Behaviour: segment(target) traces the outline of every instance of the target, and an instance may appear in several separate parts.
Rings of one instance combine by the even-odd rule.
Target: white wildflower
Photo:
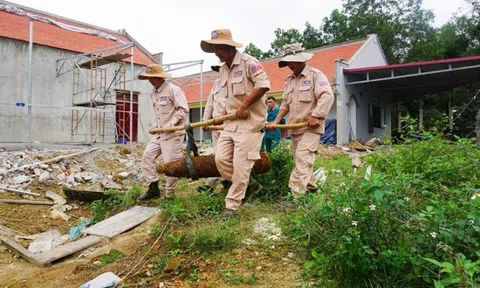
[[[410,198],[409,197],[405,197],[404,200],[408,202],[410,201]]]
[[[344,213],[348,213],[351,209],[350,207],[347,207],[342,210]]]
[[[358,221],[352,221],[352,225],[355,226],[359,225],[358,224]]]
[[[372,204],[369,206],[369,207],[371,211],[375,211],[376,209],[376,205]]]
[[[430,233],[431,237],[435,239],[437,237],[437,233],[436,232],[432,232]]]

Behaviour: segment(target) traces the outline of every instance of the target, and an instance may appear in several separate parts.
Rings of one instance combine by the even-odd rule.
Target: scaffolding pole
[[[134,75],[134,47],[135,46],[134,42],[131,48],[131,63],[130,61],[131,66],[130,77],[131,81],[130,86],[130,136],[130,147],[133,148],[133,95]]]
[[[29,105],[28,108],[28,149],[32,148],[31,144],[32,142],[32,117],[33,87],[32,69],[33,55],[33,22],[31,19],[29,22],[29,49],[28,47],[29,58],[28,63],[29,61],[29,70],[28,75],[29,79],[28,90],[28,101]]]
[[[200,121],[204,120],[203,119],[203,60],[201,60],[200,67]],[[202,144],[203,138],[203,129],[200,129],[200,145]]]

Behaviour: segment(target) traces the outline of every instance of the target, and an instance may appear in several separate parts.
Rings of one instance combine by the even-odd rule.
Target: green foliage
[[[124,254],[120,252],[115,250],[111,250],[109,254],[106,254],[102,255],[102,259],[101,262],[100,267],[102,267],[106,265],[114,262],[124,256]]]
[[[304,264],[311,276],[332,278],[341,287],[422,287],[426,284],[437,287],[447,287],[454,284],[463,287],[474,287],[472,283],[478,283],[478,265],[480,246],[478,235],[480,228],[480,196],[480,151],[472,145],[472,141],[465,139],[450,142],[433,137],[427,140],[394,147],[389,152],[369,154],[364,161],[372,167],[372,175],[368,180],[359,174],[330,175],[322,191],[300,206],[296,215],[290,217],[288,233],[303,243],[312,251],[310,259]]]
[[[289,192],[288,184],[291,171],[293,170],[294,164],[292,154],[292,148],[289,142],[285,141],[281,141],[269,154],[270,162],[270,167],[271,167],[267,173],[255,176],[255,178],[263,187],[259,194],[259,197],[263,197],[268,200],[278,200],[287,196]]]
[[[110,196],[107,200],[98,200],[94,201],[90,204],[90,208],[92,212],[93,216],[93,223],[99,222],[115,214],[131,207],[135,205],[137,198],[141,195],[142,191],[142,186],[134,185],[130,190],[125,193],[119,191],[110,189],[104,193]]]
[[[224,208],[224,198],[220,195],[210,195],[206,193],[200,193],[195,194],[185,198],[181,197],[175,197],[174,199],[167,201],[160,200],[158,204],[162,211],[162,215],[170,219],[174,222],[180,223],[184,223],[205,217],[212,217],[221,213]]]
[[[210,252],[236,248],[235,247],[240,243],[242,232],[238,221],[234,220],[224,221],[219,222],[215,220],[210,221],[212,222],[204,221],[195,227],[190,227],[177,236],[170,234],[167,238],[170,246],[184,250],[187,250],[203,252]]]

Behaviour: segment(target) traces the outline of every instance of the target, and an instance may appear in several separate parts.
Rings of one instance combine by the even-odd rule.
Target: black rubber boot
[[[227,180],[222,180],[223,189],[228,190],[229,190],[232,184],[233,183]]]
[[[159,197],[160,195],[160,190],[158,185],[158,181],[156,182],[154,182],[150,183],[149,187],[146,193],[138,198],[139,201],[143,201],[148,200],[152,198]]]

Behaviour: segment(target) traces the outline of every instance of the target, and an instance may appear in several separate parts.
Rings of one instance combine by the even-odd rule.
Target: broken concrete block
[[[327,178],[327,174],[328,172],[322,167],[321,167],[314,172],[314,176],[317,182],[318,183],[323,184],[325,183]]]
[[[45,197],[50,199],[54,201],[57,204],[63,205],[67,203],[66,199],[65,199],[59,195],[51,191],[47,191],[45,195]]]
[[[69,175],[67,178],[66,182],[67,184],[72,185],[76,184],[76,182],[74,176],[75,175]]]
[[[128,172],[122,172],[117,175],[122,179],[124,179],[128,178],[129,174]]]
[[[100,236],[111,238],[130,229],[139,225],[160,212],[158,208],[148,207],[136,206],[131,208],[113,216],[90,227],[84,230],[82,233],[91,235]]]
[[[61,181],[65,180],[66,176],[66,174],[62,172],[63,173],[58,174],[57,177],[58,180]]]
[[[80,288],[95,288],[112,287],[122,279],[119,277],[111,272],[107,272],[103,274],[102,274],[94,279],[80,286]]]
[[[53,206],[52,205],[51,210],[56,210],[61,212],[65,212],[67,211],[67,207],[66,206],[68,205],[63,205],[57,204]]]
[[[31,178],[27,176],[21,175],[19,176],[17,176],[12,179],[15,184],[22,184],[31,180]]]
[[[81,175],[84,180],[87,181],[87,182],[92,180],[93,178],[93,176],[88,172],[82,172]]]
[[[75,174],[74,176],[74,180],[79,183],[82,183],[83,181],[83,179],[81,175],[79,174]]]
[[[49,179],[50,177],[50,173],[46,171],[44,171],[44,173],[43,171],[39,177],[39,182],[41,183]]]
[[[61,219],[65,220],[63,221],[68,221],[70,217],[64,213],[55,209],[52,209],[50,213],[50,218],[54,220]]]
[[[48,251],[54,248],[53,243],[54,239],[58,239],[62,236],[58,230],[50,230],[40,234],[34,241],[29,244],[28,250],[33,253],[40,253],[46,251]]]
[[[370,179],[372,172],[372,166],[368,166],[366,170],[365,177],[366,180]]]
[[[34,174],[39,177],[41,175],[42,171],[41,169],[37,168],[34,169]]]

